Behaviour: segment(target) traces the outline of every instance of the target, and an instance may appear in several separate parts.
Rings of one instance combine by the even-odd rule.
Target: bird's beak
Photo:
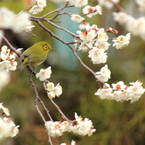
[[[51,48],[49,49],[52,51],[55,49]]]

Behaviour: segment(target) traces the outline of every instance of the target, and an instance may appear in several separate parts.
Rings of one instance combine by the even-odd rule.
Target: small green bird
[[[52,50],[51,46],[46,42],[45,41],[41,41],[41,42],[36,43],[27,49],[23,52],[21,58],[19,58],[23,61],[22,63],[19,67],[18,69],[22,70],[22,69],[28,65],[35,66],[42,64],[47,58],[47,56],[50,51],[51,50]]]

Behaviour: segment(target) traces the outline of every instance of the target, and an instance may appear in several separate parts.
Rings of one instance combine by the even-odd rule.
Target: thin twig
[[[46,121],[43,115],[39,109],[38,104],[38,100],[40,103],[40,100],[38,92],[32,79],[31,73],[28,71],[28,75],[29,75],[30,82],[34,90],[36,98],[35,101],[35,106],[37,110],[43,121],[45,124]]]
[[[48,136],[48,140],[50,144],[51,145],[53,145],[51,138],[51,136]]]
[[[64,6],[55,10],[48,13],[41,17],[42,18],[44,18],[53,13],[59,12],[64,9],[68,6],[68,2],[66,2]]]
[[[80,36],[76,35],[68,30],[64,28],[59,26],[52,22],[48,19],[43,19],[53,26],[61,30],[62,30],[71,35],[74,37],[79,38],[79,37]]]
[[[53,100],[52,98],[49,98],[52,103],[57,109],[61,115],[63,119],[69,121],[69,120],[63,113],[59,107]]]
[[[5,36],[2,36],[4,40],[9,46],[12,51],[14,51],[20,58],[20,53],[17,52],[17,51],[11,44],[7,39]]]

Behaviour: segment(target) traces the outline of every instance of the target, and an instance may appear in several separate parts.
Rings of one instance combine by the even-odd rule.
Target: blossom
[[[134,35],[136,36],[140,36],[144,41],[145,39],[145,26],[144,28],[145,22],[145,18],[143,17],[141,17],[137,19],[133,19],[131,22],[131,20],[127,23],[126,28],[126,29]]]
[[[130,16],[127,14],[123,12],[120,12],[116,13],[118,12],[113,12],[113,16],[114,20],[118,22],[119,24],[123,25],[127,23],[129,21],[130,21],[131,18],[132,20],[131,16]]]
[[[69,131],[70,131],[69,126],[70,125],[68,121],[46,121],[45,124],[45,126],[47,130],[48,135],[53,136],[51,137],[62,136],[64,132]]]
[[[55,96],[59,97],[62,93],[62,88],[58,83],[55,87],[54,83],[50,82],[46,84],[46,90],[49,92],[47,93],[49,98],[55,98]]]
[[[29,12],[32,14],[34,14],[34,15],[39,13],[44,10],[43,9],[43,8],[37,5],[34,5],[30,10]]]
[[[48,69],[40,69],[39,73],[36,74],[36,78],[39,78],[40,81],[43,81],[50,78],[51,72],[52,74],[51,67],[46,68]]]
[[[139,6],[139,10],[143,12],[145,12],[145,0],[136,0],[137,5]]]
[[[46,5],[46,0],[36,0],[36,5],[35,5],[31,8],[29,12],[32,14],[35,14],[33,15],[40,13],[42,10],[43,12],[43,9]]]
[[[101,29],[98,29],[97,35],[98,33],[97,41],[100,42],[108,41],[108,36],[105,31],[104,28],[99,28]]]
[[[116,47],[116,49],[120,49],[125,46],[129,44],[130,42],[130,33],[129,33],[125,36],[121,35],[115,39],[111,40],[115,43],[112,45]]]
[[[19,131],[18,129],[19,125],[17,127],[15,124],[12,120],[11,118],[3,117],[5,118],[0,117],[0,138],[11,137],[13,137],[17,135]],[[9,114],[10,116],[8,108],[4,107],[2,103],[0,103],[0,110],[4,111],[0,114],[2,114],[6,113],[4,114],[8,116]]]
[[[77,113],[75,113],[75,120],[72,121],[75,122],[74,125],[71,126],[71,131],[74,133],[85,136],[86,135],[91,136],[94,131],[95,133],[96,129],[93,128],[93,126],[92,121],[87,118],[86,117],[83,121],[82,117],[77,115]]]
[[[105,63],[107,60],[107,55],[104,51],[106,50],[102,49],[98,49],[97,47],[93,47],[89,52],[89,53],[88,57],[92,59],[90,60],[94,63],[92,64],[96,64]]]
[[[81,29],[86,29],[90,28],[90,24],[87,22],[85,21],[78,26],[80,30]]]
[[[88,42],[82,42],[81,45],[80,45],[78,50],[82,50],[84,52],[89,51],[89,48],[90,50],[93,46],[93,43],[95,42],[91,41],[90,42],[86,43]]]
[[[8,117],[10,115],[9,110],[9,109],[3,106],[3,103],[0,103],[0,109],[2,109],[4,114],[6,114]]]
[[[88,0],[65,0],[71,4],[69,5],[74,5],[76,7],[80,7],[84,6],[88,4]]]
[[[13,19],[15,15],[16,14],[5,7],[1,7],[0,10],[0,19],[1,17],[0,22],[0,28],[7,29],[11,28],[13,24]]]
[[[99,81],[103,82],[107,82],[110,77],[111,73],[112,72],[108,69],[108,65],[105,65],[104,68],[103,66],[99,72],[96,72],[96,77]]]
[[[16,17],[13,18],[13,22],[12,29],[14,32],[20,32],[25,29],[25,27],[31,26],[32,27],[33,26],[34,28],[34,25],[31,25],[31,21],[29,20],[30,16],[30,14],[26,12],[22,12],[20,13],[14,16]]]
[[[121,81],[115,84],[112,84],[112,89],[109,84],[105,83],[103,88],[98,89],[96,93],[94,94],[97,95],[102,99],[106,99],[120,101],[130,101],[132,103],[136,101],[144,94],[145,90],[142,86],[142,83],[138,81],[130,83],[130,86],[125,85],[124,82]]]
[[[41,7],[42,7],[42,8],[46,6],[46,0],[36,0],[36,4]]]
[[[1,123],[0,124],[3,125],[1,124],[2,122],[5,128],[4,132],[2,132],[4,133],[0,135],[2,137],[14,137],[18,134],[19,130],[18,131],[19,124],[17,127],[12,120],[10,119],[12,118],[8,118],[4,117],[6,118],[1,118]]]
[[[112,8],[114,3],[115,3],[115,4],[119,2],[119,0],[111,0],[111,2],[107,0],[98,0],[99,5],[104,6],[109,9],[111,9]]]
[[[30,25],[25,27],[24,26],[23,31],[28,32],[32,31],[32,29],[36,26],[32,25]]]
[[[71,145],[75,145],[75,141],[72,140]],[[66,145],[66,143],[62,143],[59,145]]]
[[[100,5],[98,5],[94,7],[89,6],[87,5],[83,10],[83,14],[86,14],[88,18],[89,16],[90,18],[95,15],[99,14],[102,15],[102,9]]]
[[[15,13],[11,11],[4,7],[1,7],[0,10],[0,28],[5,29],[11,29],[15,32],[18,33],[22,31],[23,31],[24,28],[29,26],[29,27],[31,26],[32,27],[31,23],[30,19],[29,21],[30,15],[26,12],[22,12],[16,15]]]
[[[72,14],[71,16],[71,20],[75,21],[79,23],[83,21],[84,20],[86,20],[84,18],[77,14]]]
[[[94,45],[99,48],[102,49],[106,50],[104,51],[108,50],[108,49],[110,45],[108,42],[96,42]]]
[[[6,48],[8,47],[4,45],[1,49],[0,56],[0,70],[5,69],[8,71],[11,70],[12,71],[16,70],[17,64],[16,60],[15,62],[16,56],[17,55],[13,52],[10,52],[10,49]]]
[[[90,29],[88,30],[84,31],[86,32],[77,31],[77,32],[79,35],[80,39],[86,42],[88,42],[94,39],[97,35],[95,30],[94,29]]]

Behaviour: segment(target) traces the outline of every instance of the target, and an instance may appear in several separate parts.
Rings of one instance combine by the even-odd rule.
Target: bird
[[[23,70],[24,68],[25,67],[29,65],[32,66],[37,66],[43,63],[47,58],[48,53],[52,50],[53,50],[50,45],[46,42],[45,41],[41,41],[39,42],[38,42],[33,45],[27,49],[23,52],[20,58],[21,61],[22,59],[22,63],[18,68],[19,70]]]

